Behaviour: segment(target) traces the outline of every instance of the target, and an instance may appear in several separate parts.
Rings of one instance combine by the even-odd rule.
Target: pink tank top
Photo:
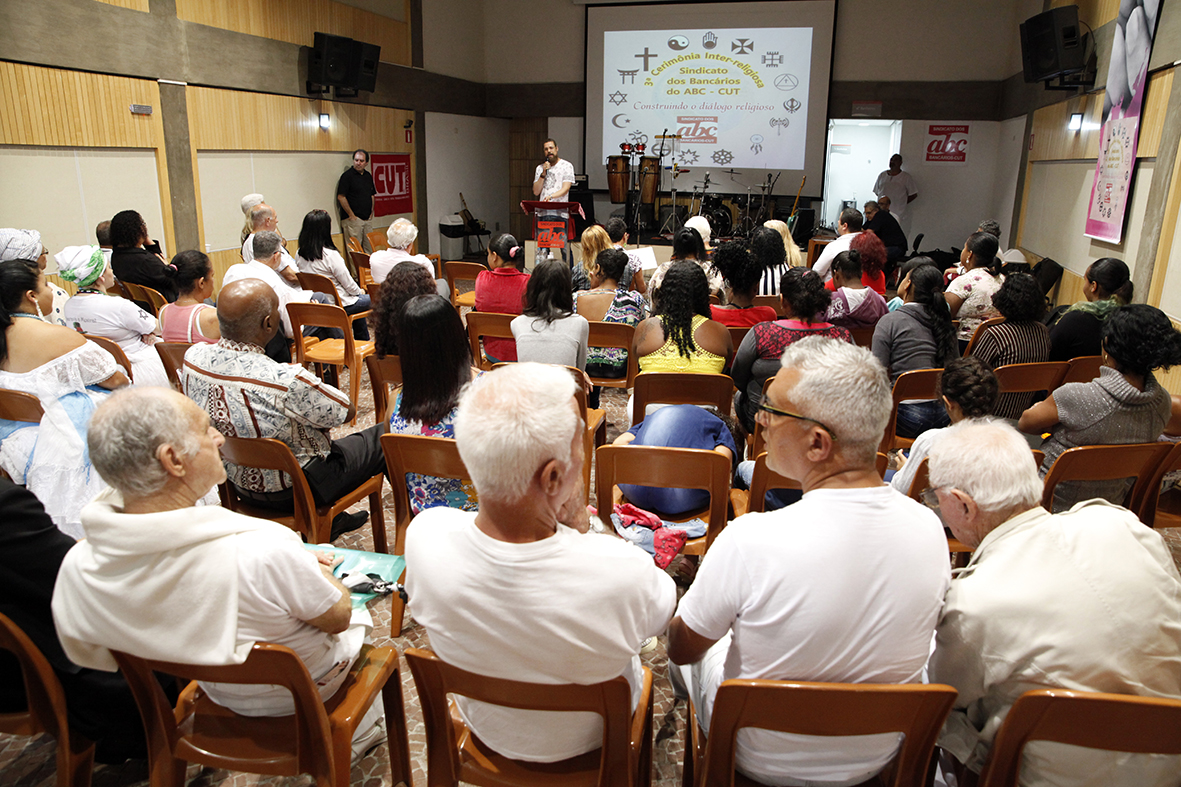
[[[202,343],[216,343],[217,339],[210,338],[201,333],[199,322],[199,315],[205,309],[214,308],[204,303],[187,306],[179,306],[175,304],[168,304],[160,311],[159,320],[163,342]]]

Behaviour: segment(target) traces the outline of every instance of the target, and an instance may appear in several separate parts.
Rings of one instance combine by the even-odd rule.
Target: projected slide
[[[665,129],[680,136],[676,146],[665,143],[666,162],[689,166],[798,170],[804,169],[813,31],[809,27],[735,28],[606,31],[603,35],[602,84],[602,144],[604,157],[618,152],[620,142],[643,143],[652,151],[661,147],[657,138]]]

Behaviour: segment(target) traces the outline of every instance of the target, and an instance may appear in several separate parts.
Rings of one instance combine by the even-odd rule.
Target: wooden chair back
[[[26,711],[0,713],[0,734],[29,736],[47,733],[56,740],[56,787],[88,787],[91,781],[95,749],[94,743],[71,731],[68,719],[66,696],[60,682],[51,665],[33,641],[7,616],[0,614],[0,650],[10,651],[19,663],[27,702]]]
[[[1102,356],[1097,354],[1092,356],[1080,356],[1070,360],[1068,369],[1058,385],[1075,382],[1089,382],[1100,376],[1100,371],[1102,364]]]
[[[393,781],[410,783],[410,765],[396,649],[364,646],[341,690],[324,702],[301,659],[290,648],[270,643],[256,643],[242,665],[208,666],[149,660],[113,650],[113,655],[129,684],[146,726],[151,784],[183,787],[187,762],[194,762],[211,767],[273,775],[311,774],[319,786],[348,787],[351,767],[351,738],[359,722],[380,691],[385,709]],[[290,692],[296,713],[286,716],[243,716],[214,703],[193,683],[184,691],[174,710],[153,674],[153,670],[191,680],[241,685],[264,684],[280,686]]]
[[[618,348],[627,352],[626,375],[621,378],[591,376],[592,383],[596,386],[618,388],[631,388],[634,384],[638,371],[638,355],[631,350],[634,337],[634,326],[622,323],[591,321],[589,327],[588,346],[600,348]]]
[[[1181,443],[1176,443],[1159,463],[1146,483],[1137,513],[1142,523],[1150,527],[1155,527],[1162,483],[1166,475],[1181,468]],[[1172,526],[1173,522],[1169,522],[1167,526]]]
[[[634,402],[632,424],[639,424],[645,419],[645,407],[651,404],[678,404],[709,405],[715,407],[720,415],[731,416],[734,387],[732,378],[723,374],[705,374],[649,372],[638,374],[634,380]]]
[[[182,342],[158,342],[154,346],[160,358],[170,382],[177,391],[183,392],[182,378],[184,355],[193,344]]]
[[[719,295],[711,293],[709,297],[710,304],[719,306],[723,305],[722,301]]]
[[[115,277],[112,287],[108,292],[112,291],[119,296],[129,300],[135,300],[129,288],[122,281]]]
[[[113,356],[117,364],[121,366],[125,372],[128,380],[134,382],[131,363],[122,349],[116,342],[105,337],[89,334],[83,334],[85,338],[96,344]]]
[[[437,254],[425,254],[424,256],[432,261],[434,268],[434,278],[439,279],[443,278],[442,271],[442,264],[441,255]]]
[[[924,369],[902,373],[895,381],[892,394],[892,408],[889,420],[880,445],[879,450],[885,452],[898,448],[907,447],[913,443],[913,438],[901,438],[896,435],[898,405],[904,401],[914,399],[927,400],[939,398],[939,382],[942,369]]]
[[[387,230],[383,229],[376,229],[369,232],[366,237],[369,241],[370,246],[373,251],[383,250],[388,248]]]
[[[349,253],[350,260],[356,270],[358,279],[358,283],[361,288],[367,290],[369,285],[375,283],[372,275],[370,263],[370,254],[366,253],[359,249],[354,250],[350,248]],[[350,237],[350,241],[355,240]]]
[[[989,327],[1005,322],[1004,317],[994,317],[986,320],[978,325],[971,336],[962,357],[968,357],[983,334]]]
[[[395,529],[394,554],[403,554],[405,533],[413,514],[405,477],[408,472],[443,478],[470,480],[454,439],[416,435],[384,434],[380,438],[393,493],[396,520]]]
[[[1051,392],[1061,384],[1062,377],[1067,371],[1070,365],[1066,362],[1042,362],[1032,363],[1009,364],[998,367],[995,371],[998,381],[1000,393],[1034,392],[1039,391]]]
[[[727,326],[727,329],[730,334],[733,348],[736,351],[751,328],[750,326]]]
[[[1089,693],[1052,689],[1026,692],[1014,703],[997,734],[979,781],[980,787],[1016,787],[1019,783],[1020,769],[1024,747],[1032,741],[1047,741],[1109,751],[1181,755],[1181,700],[1102,693]]]
[[[493,364],[487,360],[482,349],[481,338],[487,337],[512,340],[514,338],[511,328],[511,322],[517,315],[486,312],[472,312],[466,314],[467,330],[469,339],[471,356],[473,364],[484,370],[492,369]]]
[[[597,508],[605,522],[614,509],[616,485],[622,483],[649,486],[697,489],[709,492],[710,503],[706,510],[677,515],[676,519],[683,520],[699,516],[707,522],[706,536],[687,541],[682,551],[686,554],[704,554],[727,522],[731,473],[731,461],[713,450],[630,445],[626,446],[604,445],[596,450],[596,488]]]
[[[363,246],[359,240],[354,236],[349,236],[346,241],[346,250],[350,252],[356,251],[357,252],[364,253]]]
[[[1047,511],[1052,511],[1053,493],[1056,486],[1063,481],[1093,481],[1123,479],[1133,476],[1137,479],[1129,490],[1122,504],[1133,512],[1139,511],[1148,485],[1155,471],[1172,449],[1172,444],[1158,442],[1137,444],[1084,446],[1069,449],[1060,454],[1044,478],[1042,505]]]
[[[602,787],[636,787],[649,783],[651,763],[652,711],[651,672],[645,666],[643,691],[635,713],[631,711],[631,689],[623,676],[597,684],[535,684],[474,674],[443,662],[431,651],[411,647],[404,652],[418,692],[423,712],[428,754],[428,779],[431,784],[517,785],[523,787],[564,784],[595,785]],[[450,711],[447,694],[461,695],[473,700],[516,709],[569,712],[592,712],[603,717],[603,744],[600,750],[544,767],[509,759],[484,746]]]
[[[893,768],[894,777],[889,783],[897,787],[923,787],[935,742],[957,695],[955,688],[940,684],[908,684],[904,685],[815,683],[797,681],[727,680],[718,688],[710,723],[710,733],[704,747],[698,784],[718,785],[733,784],[737,731],[747,727],[814,736],[868,735],[896,732],[904,734]],[[686,747],[686,768],[695,752]]]
[[[399,356],[394,355],[386,356],[379,356],[375,354],[365,357],[365,363],[368,371],[373,392],[375,423],[381,423],[388,420],[391,414],[389,410],[392,401],[389,392],[390,387],[399,387],[402,383],[402,376]]]
[[[766,450],[765,445],[764,430],[762,425],[756,417],[754,432],[748,436],[747,442],[750,456],[757,457]],[[760,393],[760,401],[765,398],[770,385],[774,379],[774,375],[765,380]]]
[[[380,297],[381,284],[370,282],[365,289],[370,298],[372,305],[376,307]]]
[[[872,343],[872,339],[875,327],[871,326],[872,327],[848,328],[853,340],[856,345],[865,348],[869,348]]]
[[[279,440],[268,438],[247,438],[226,436],[220,451],[222,458],[236,465],[252,468],[277,470],[287,475],[293,494],[293,513],[287,514],[252,504],[238,495],[230,482],[223,482],[221,489],[223,497],[230,509],[247,515],[279,522],[301,534],[307,543],[330,543],[332,520],[336,515],[364,497],[369,496],[370,518],[374,540],[374,552],[387,553],[383,509],[381,505],[382,475],[375,476],[328,506],[317,507],[310,488],[299,464],[289,446]]]
[[[301,287],[305,290],[326,294],[333,298],[333,302],[338,306],[342,306],[336,287],[328,277],[321,274],[298,272],[297,278]]]
[[[326,339],[309,346],[302,342],[295,342],[296,362],[303,365],[315,363],[349,368],[349,383],[350,403],[356,408],[365,358],[375,352],[374,340],[361,341],[354,338],[350,316],[339,306],[315,303],[288,303],[287,308],[294,335],[301,336],[304,326],[335,328],[343,332],[343,338]],[[356,423],[355,409],[350,423]]]
[[[785,316],[781,296],[777,295],[756,295],[753,299],[753,306],[765,306],[773,308],[779,317]]]
[[[450,290],[452,304],[458,308],[464,306],[474,308],[474,291],[463,294],[463,301],[458,290],[458,282],[467,281],[474,283],[480,273],[489,269],[482,263],[458,261],[444,261],[443,266],[444,274]]]
[[[35,396],[28,393],[6,389],[0,389],[0,419],[39,424],[45,414],[39,399]]]
[[[748,510],[752,512],[761,512],[765,510],[765,494],[772,489],[802,489],[799,481],[783,476],[769,468],[767,464],[767,452],[762,452],[756,459],[750,486],[750,492]]]

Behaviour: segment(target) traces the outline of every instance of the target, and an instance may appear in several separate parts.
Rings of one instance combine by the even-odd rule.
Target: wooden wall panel
[[[1153,158],[1157,156],[1172,87],[1175,70],[1170,68],[1150,75],[1141,118],[1140,133],[1137,150],[1137,158]]]
[[[1120,0],[1051,0],[1050,8],[1072,5],[1079,5],[1079,19],[1094,28],[1115,20],[1118,16],[1120,5]]]
[[[406,142],[403,124],[414,117],[413,111],[323,100],[197,87],[190,87],[186,90],[191,144],[196,150],[283,150],[350,151],[357,148],[388,152],[414,153],[414,144]],[[327,112],[331,118],[331,129],[321,130],[318,123],[319,112]]]
[[[177,17],[185,21],[310,47],[317,31],[351,38],[381,46],[381,60],[407,66],[412,66],[410,52],[410,27],[408,23],[329,0],[176,0]],[[403,0],[404,9],[403,18],[409,20],[408,0]]]
[[[150,12],[149,4],[150,0],[97,0],[100,2],[131,10],[140,11],[146,13]]]

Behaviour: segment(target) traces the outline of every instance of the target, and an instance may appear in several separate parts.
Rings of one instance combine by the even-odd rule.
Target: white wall
[[[427,112],[425,118],[427,190],[427,217],[419,224],[420,236],[429,238],[431,252],[437,252],[440,248],[438,224],[441,218],[461,210],[461,191],[473,216],[485,222],[487,228],[495,234],[499,221],[501,230],[507,231],[509,212],[508,198],[509,192],[510,124],[508,120]]]
[[[891,145],[893,133],[892,126],[888,124],[862,124],[841,122],[832,126],[829,136],[828,166],[825,172],[825,202],[822,215],[817,218],[835,229],[843,200],[853,200],[859,211],[865,202],[874,198],[872,187],[878,173],[882,170],[881,161],[888,161],[892,151]],[[837,146],[849,153],[832,153],[832,149]]]
[[[423,45],[423,64],[426,71],[478,82],[486,81],[485,62],[485,3],[480,0],[426,0],[422,5]]]
[[[1015,246],[1015,226],[1011,226],[1022,152],[1025,144],[1025,115],[1000,122],[999,127],[995,168],[996,172],[992,199],[994,210],[990,217],[998,221],[1001,227],[1001,249],[1007,249]]]
[[[484,0],[485,70],[488,83],[582,82],[584,78],[585,7],[565,0]],[[426,0],[424,7],[435,2]]]

